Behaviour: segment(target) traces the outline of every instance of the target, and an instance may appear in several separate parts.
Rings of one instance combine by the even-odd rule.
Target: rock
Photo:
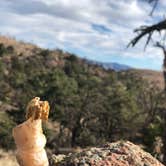
[[[52,158],[52,162],[54,163],[58,163],[63,160],[63,159],[67,156],[63,155],[59,154],[61,155],[53,155]]]
[[[97,148],[89,148],[82,151],[83,152],[69,154],[65,156],[59,156],[53,155],[52,158],[51,162],[51,166],[165,166],[162,164],[150,154],[144,151],[138,146],[128,141],[126,142],[119,141],[114,143],[109,143],[101,147]]]

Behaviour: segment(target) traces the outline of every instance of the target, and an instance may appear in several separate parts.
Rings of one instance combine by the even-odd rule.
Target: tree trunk
[[[164,113],[164,121],[163,126],[164,124],[163,131],[163,139],[162,137],[163,145],[163,164],[166,165],[166,113]]]
[[[71,142],[71,146],[74,147],[76,142],[77,129],[73,129],[72,132]]]
[[[163,131],[163,139],[162,137],[163,145],[163,164],[166,165],[166,111],[164,110],[163,109],[164,113],[164,121],[163,126],[164,124]],[[165,87],[164,88],[165,96],[166,94],[166,53],[164,50],[164,54],[163,69],[164,82],[165,86],[164,84]]]
[[[80,115],[76,122],[75,126],[73,127],[71,131],[72,131],[71,144],[71,145],[73,148],[76,144],[76,138],[77,138],[79,133],[81,129],[80,121],[81,117],[81,115]]]
[[[74,147],[75,147],[76,143],[76,139],[78,135],[78,133],[80,129],[79,127],[75,127],[74,129],[73,127],[72,133],[71,142],[71,146]]]

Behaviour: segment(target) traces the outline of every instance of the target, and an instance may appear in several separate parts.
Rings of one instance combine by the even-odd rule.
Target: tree
[[[146,37],[145,49],[148,44],[149,44],[152,39],[152,35],[153,36],[155,32],[162,34],[161,32],[166,32],[166,19],[163,19],[163,20],[155,24],[148,26],[142,26],[137,29],[134,30],[135,33],[138,33],[135,38],[132,39],[128,45],[134,47],[140,40],[141,39],[146,36],[147,38]],[[161,34],[161,39],[162,40],[158,41],[157,40],[155,46],[163,50],[164,57],[163,64],[163,74],[165,83],[165,87],[164,89],[166,95],[166,47],[165,49],[164,44],[161,44],[161,41],[164,42],[165,42],[165,36],[164,38]],[[163,142],[163,153],[164,157],[163,159],[163,163],[166,164],[166,127],[164,127],[162,138]],[[154,6],[152,10],[151,15],[152,15],[154,10],[159,2],[159,0],[151,0],[147,1],[150,3],[154,2]],[[164,108],[164,126],[166,126],[166,111]]]

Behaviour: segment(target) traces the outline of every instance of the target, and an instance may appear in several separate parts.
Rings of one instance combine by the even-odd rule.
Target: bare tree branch
[[[166,30],[166,19],[164,19],[164,20],[158,23],[151,26],[142,26],[139,28],[134,30],[134,32],[138,33],[138,35],[132,40],[130,42],[127,47],[133,46],[131,47],[133,47],[137,44],[140,39],[147,35],[148,35],[145,47],[148,45],[151,39],[154,32],[156,31],[160,33],[162,30]]]
[[[159,0],[149,0],[149,3],[153,3],[154,1],[154,5],[151,12],[150,11],[150,15],[153,15],[153,13],[156,8],[158,4]]]
[[[162,49],[164,53],[166,52],[166,48],[164,47],[165,46],[160,43],[160,42],[156,42],[156,44],[154,46]]]

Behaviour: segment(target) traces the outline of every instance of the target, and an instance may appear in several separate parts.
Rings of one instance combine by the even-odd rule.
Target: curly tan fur
[[[44,120],[48,120],[48,118],[50,107],[48,101],[40,101],[40,98],[38,97],[36,97],[32,99],[28,104],[26,110],[26,117],[27,119],[32,118],[33,120],[40,119]]]

